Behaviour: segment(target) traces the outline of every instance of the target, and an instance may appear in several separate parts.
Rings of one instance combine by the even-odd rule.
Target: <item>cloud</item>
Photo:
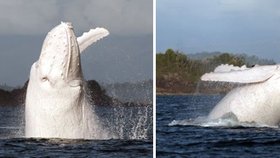
[[[89,28],[87,27],[91,25],[100,26],[104,26],[114,33],[121,34],[119,35],[126,34],[152,34],[152,1],[150,0],[133,1],[129,0],[88,0],[82,4],[78,1],[72,1],[68,8],[64,8],[64,12],[66,19],[73,19],[73,21],[78,21],[78,26],[84,29]],[[79,14],[75,13],[77,6],[82,8]]]
[[[269,0],[265,1],[261,0],[245,0],[241,1],[235,0],[207,0],[203,1],[191,0],[186,1],[182,0],[171,1],[169,0],[162,0],[157,3],[157,51],[165,51],[165,49],[170,47],[190,53],[205,51],[229,51],[235,53],[246,53],[274,59],[280,61],[279,55],[275,56],[280,49],[280,36],[276,33],[280,31],[279,25],[280,23],[280,12],[279,8],[280,2],[279,0]]]
[[[219,0],[220,5],[225,9],[234,10],[246,10],[257,7],[258,3],[258,1],[254,0],[246,0],[242,1],[230,0]]]
[[[13,0],[9,1],[0,1],[0,19],[1,23],[0,28],[0,34],[6,34],[4,35],[15,34],[36,34],[44,32],[42,31],[48,29],[49,29],[50,26],[49,26],[58,13],[58,10],[54,0],[44,1],[28,0],[26,1]]]
[[[219,9],[221,14],[234,14],[246,16],[252,18],[256,18],[270,16],[274,17],[277,16],[279,17],[280,15],[279,7],[278,6],[280,5],[280,1],[276,0],[270,0],[266,1],[260,0],[245,0],[241,1],[231,0],[219,0]]]
[[[22,85],[28,78],[31,65],[38,59],[43,41],[47,32],[62,21],[68,21],[72,22],[77,36],[81,35],[83,32],[95,27],[105,27],[110,31],[110,35],[87,49],[82,55],[83,72],[87,79],[95,79],[104,82],[121,82],[142,80],[152,78],[152,26],[153,22],[152,15],[152,0],[23,0],[12,0],[4,1],[0,1],[0,49],[0,83],[6,83],[10,85]]]
[[[68,21],[72,22],[77,32],[82,33],[82,31],[86,31],[92,27],[103,26],[109,29],[111,33],[122,35],[152,34],[152,1],[150,0],[133,1],[129,0],[85,0],[81,1],[69,0],[50,0],[46,1],[42,0],[27,0],[23,1],[15,0],[10,0],[8,1],[0,1],[0,18],[1,22],[0,29],[0,34],[5,35],[13,34],[18,35],[29,35],[44,34],[61,21]]]

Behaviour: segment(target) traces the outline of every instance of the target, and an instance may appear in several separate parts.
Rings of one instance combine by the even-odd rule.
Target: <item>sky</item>
[[[0,1],[0,84],[6,84],[12,86],[21,86],[28,78],[31,65],[38,60],[44,39],[48,32],[62,21],[71,22],[73,26],[76,36],[80,36],[84,32],[96,27],[103,27],[109,30],[110,34],[109,36],[99,41],[87,49],[82,55],[82,68],[86,79],[94,79],[103,83],[126,82],[133,82],[151,79],[153,71],[152,62],[153,45],[152,41],[153,35],[153,8],[151,0],[77,0],[26,0],[22,1],[18,0],[10,0],[8,1]]]
[[[280,1],[278,0],[171,0],[158,0],[156,8],[157,19],[156,34],[157,45],[156,52],[163,52],[167,49],[170,48],[188,53],[211,52],[217,51],[234,53],[237,54],[245,53],[249,55],[255,55],[262,58],[271,59],[279,63],[280,61]]]

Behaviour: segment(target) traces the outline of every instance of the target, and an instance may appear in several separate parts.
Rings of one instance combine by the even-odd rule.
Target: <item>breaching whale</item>
[[[84,51],[88,46],[100,39],[108,35],[109,33],[106,29],[102,28],[91,29],[90,31],[85,33],[80,37],[76,38],[71,23],[61,22],[61,24],[52,29],[47,35],[44,41],[39,60],[34,63],[31,68],[29,82],[26,95],[25,112],[25,136],[28,137],[55,138],[62,138],[77,139],[81,138],[90,139],[104,139],[111,138],[108,131],[104,128],[93,111],[92,106],[89,102],[86,93],[86,85],[83,76],[80,58],[80,52]]]
[[[245,66],[239,67],[231,65],[219,65],[213,72],[204,74],[201,78],[201,80],[206,81],[231,82],[242,83],[246,84],[236,88],[230,91],[213,109],[208,116],[209,119],[215,119],[220,118],[225,115],[229,113],[233,113],[237,118],[241,122],[251,122],[256,123],[261,125],[276,126],[280,123],[280,89],[279,91],[280,84],[280,65],[272,65],[260,66],[256,65],[255,67],[249,68]]]

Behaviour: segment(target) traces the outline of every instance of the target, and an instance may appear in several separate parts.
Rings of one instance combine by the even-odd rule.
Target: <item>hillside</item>
[[[250,56],[249,56],[246,54],[234,54],[234,56],[239,57],[244,59],[246,63],[246,65],[257,65],[255,64],[264,65],[271,65],[276,63],[273,60],[269,59],[261,59],[254,55]],[[190,59],[195,60],[207,60],[209,58],[213,58],[214,56],[218,56],[224,53],[220,52],[200,52],[202,53],[189,54],[187,55]]]
[[[116,95],[112,95],[111,89],[107,85],[106,89],[97,82],[94,80],[88,80],[87,83],[87,92],[91,100],[95,105],[104,106],[148,106],[152,104],[152,82],[150,81],[136,83],[132,84],[133,83],[128,83],[112,85],[110,86],[115,86],[114,89],[116,93],[117,91]],[[17,106],[24,105],[26,92],[28,83],[28,80],[23,87],[18,88],[10,90],[11,91],[5,90],[0,88],[0,106]],[[145,95],[147,100],[145,100],[143,98],[136,96],[140,93],[136,93],[137,89],[137,88],[142,89],[143,95]],[[131,94],[128,96],[126,96],[126,99],[121,98],[126,94]],[[133,96],[134,95],[134,99],[128,99]],[[123,91],[125,92],[121,93],[119,93]],[[130,88],[134,87],[134,89]],[[136,99],[135,98],[138,98],[138,100]]]
[[[102,86],[106,91],[109,96],[117,99],[123,102],[135,102],[148,104],[152,104],[153,98],[153,81],[151,80],[148,80],[139,82],[141,81],[139,81],[134,83],[129,82],[121,83],[107,84],[103,84]]]
[[[158,53],[156,56],[156,75],[157,77],[156,82],[157,90],[157,94],[163,94],[194,93],[225,93],[231,89],[236,85],[225,83],[217,87],[217,84],[213,83],[210,84],[205,82],[201,82],[200,78],[204,73],[208,72],[213,71],[215,67],[221,64],[230,64],[238,66],[246,65],[248,68],[256,64],[263,65],[275,64],[275,62],[271,60],[261,59],[255,56],[248,56],[244,54],[234,54],[228,53],[214,52],[213,54],[209,53],[203,53],[196,56],[192,55],[189,56],[182,52],[171,50],[173,49],[169,49],[164,53]]]

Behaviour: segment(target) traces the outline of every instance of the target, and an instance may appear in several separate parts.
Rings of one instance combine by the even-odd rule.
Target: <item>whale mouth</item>
[[[70,82],[78,80],[82,80],[82,74],[80,60],[80,52],[76,37],[74,33],[73,27],[71,23],[61,22],[61,24],[57,26],[48,33],[44,41],[40,57],[39,56],[38,67],[37,65],[39,71],[41,80],[44,81],[48,81],[54,83],[58,81],[63,81]],[[77,85],[75,81],[74,83],[70,85]]]

